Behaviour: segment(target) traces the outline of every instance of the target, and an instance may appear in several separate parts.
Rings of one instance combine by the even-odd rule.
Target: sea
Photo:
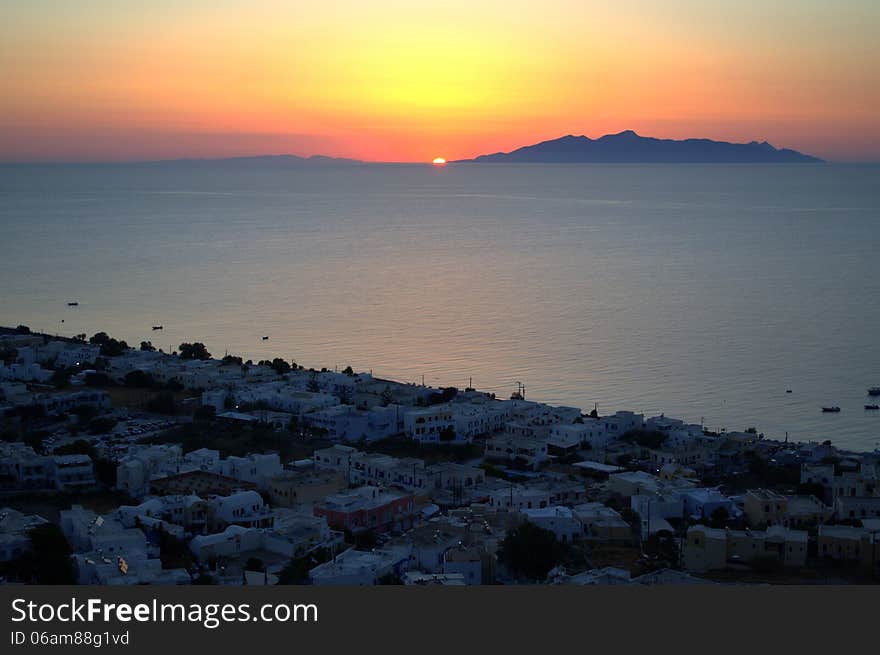
[[[67,335],[105,331],[135,346],[145,339],[168,351],[185,341],[203,341],[214,356],[233,354],[256,360],[278,356],[309,367],[354,368],[382,377],[437,386],[475,387],[506,398],[522,383],[527,398],[607,413],[622,409],[678,417],[714,430],[755,428],[771,439],[828,440],[843,448],[872,451],[880,445],[880,412],[865,410],[868,386],[880,385],[880,165],[544,165],[510,164],[388,165],[280,165],[226,162],[117,165],[0,165],[0,323]],[[841,413],[822,413],[823,405],[838,405]]]

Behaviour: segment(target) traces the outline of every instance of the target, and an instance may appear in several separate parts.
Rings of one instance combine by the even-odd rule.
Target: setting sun
[[[437,166],[441,166],[446,164],[446,159],[445,159],[441,157],[436,157],[438,158],[434,158],[432,163]]]

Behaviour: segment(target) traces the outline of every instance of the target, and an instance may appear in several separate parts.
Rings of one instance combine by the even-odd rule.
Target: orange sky
[[[0,160],[108,160],[282,153],[335,155],[387,161],[429,161],[438,155],[451,159],[511,148],[568,133],[595,136],[630,128],[650,136],[678,138],[695,136],[742,141],[756,139],[838,160],[880,160],[880,3],[864,0],[837,3],[808,0],[757,1],[619,0],[615,2],[494,0],[429,2],[329,0],[320,3],[274,0],[230,1],[29,0],[4,9],[0,29]]]

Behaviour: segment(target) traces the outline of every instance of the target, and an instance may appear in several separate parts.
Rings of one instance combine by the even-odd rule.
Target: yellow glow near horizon
[[[446,164],[446,159],[441,157],[438,157],[434,158],[432,163],[435,165],[441,166]]]
[[[195,0],[189,1],[84,0],[81,4],[33,0],[5,7],[0,29],[0,78],[4,79],[0,114],[0,159],[123,159],[281,153],[334,155],[386,161],[430,161],[440,147],[451,160],[511,148],[570,133],[597,136],[626,129],[669,139],[696,136],[739,141],[757,139],[831,158],[880,158],[880,47],[874,37],[880,18],[880,4],[867,0],[849,0],[841,6],[816,0],[781,0],[775,3],[689,0],[621,0],[612,6],[597,0],[552,0],[538,4],[524,0],[446,1],[330,0],[320,3],[291,0]]]

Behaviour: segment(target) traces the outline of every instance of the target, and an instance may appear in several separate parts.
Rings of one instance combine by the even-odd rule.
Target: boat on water
[[[156,331],[159,330],[163,330],[163,326],[161,325],[154,325],[153,327],[152,325],[152,330]]]
[[[827,413],[839,413],[841,410],[839,406],[823,406],[822,408],[822,412]]]
[[[875,386],[868,389],[868,395],[871,396],[880,396],[880,386]]]
[[[78,301],[72,301],[67,303],[67,305],[70,307],[75,307],[79,305]]]
[[[262,339],[264,341],[269,340],[269,336],[263,336]]]
[[[865,404],[864,407],[865,410],[880,410],[880,405],[876,404]]]

